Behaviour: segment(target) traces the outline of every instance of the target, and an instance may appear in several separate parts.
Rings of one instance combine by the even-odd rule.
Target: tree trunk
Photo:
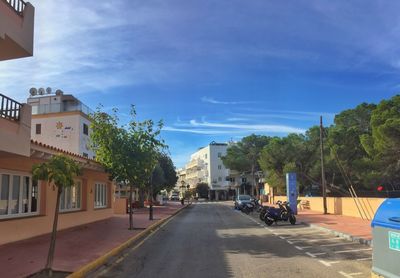
[[[250,195],[254,195],[255,185],[256,187],[255,182],[255,172],[254,174],[255,167],[256,166],[252,165],[252,180],[253,178],[252,187],[252,194]],[[258,194],[258,192],[256,192],[256,197]]]
[[[140,207],[144,207],[144,192],[142,188],[139,188],[139,203]]]
[[[59,210],[60,198],[62,192],[62,188],[58,186],[57,187],[57,198],[55,212],[54,216],[53,227],[51,237],[51,241],[49,250],[46,264],[45,269],[48,273],[48,277],[52,277],[52,268],[54,256],[55,249],[56,237],[58,221]]]
[[[129,186],[130,187],[129,204],[130,202],[129,209],[129,230],[133,230],[133,185],[131,182]]]

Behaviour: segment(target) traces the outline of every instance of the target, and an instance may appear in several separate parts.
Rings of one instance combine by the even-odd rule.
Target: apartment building
[[[230,172],[224,165],[221,158],[226,155],[226,151],[228,147],[228,144],[222,143],[211,142],[208,146],[201,148],[191,155],[189,163],[185,167],[185,182],[190,185],[190,188],[195,188],[198,183],[206,183],[210,186],[209,198],[213,200],[224,200],[229,198],[233,194],[229,178]]]
[[[26,102],[32,107],[32,121],[31,138],[36,141],[47,144],[51,146],[56,146],[64,150],[81,155],[87,158],[94,158],[95,154],[91,149],[89,139],[90,125],[89,114],[91,110],[74,96],[70,94],[65,94],[59,89],[53,94],[51,88],[43,89],[30,88],[30,96]]]

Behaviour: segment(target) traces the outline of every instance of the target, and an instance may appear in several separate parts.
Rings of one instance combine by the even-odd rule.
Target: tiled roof
[[[71,152],[55,147],[38,141],[31,139],[31,143],[42,147],[56,151],[62,153],[66,154],[83,159],[97,163],[98,163],[96,160],[82,156],[82,155]]]

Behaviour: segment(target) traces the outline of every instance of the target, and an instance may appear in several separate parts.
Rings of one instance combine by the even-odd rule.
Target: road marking
[[[358,244],[354,242],[344,242],[342,243],[338,243],[328,244],[320,245],[320,247],[325,247],[338,246],[345,245]]]
[[[287,238],[280,236],[279,237],[280,239],[285,240]]]
[[[362,258],[356,260],[358,261],[363,261],[372,260],[372,258],[370,257],[366,258]]]
[[[328,262],[323,260],[319,260],[320,263],[328,267],[331,267],[333,263],[334,264],[340,263],[340,261],[336,261]]]
[[[352,278],[354,276],[362,275],[364,274],[360,272],[354,273],[346,273],[342,271],[339,271],[339,275],[340,274],[345,277],[348,278]]]
[[[364,251],[368,251],[372,250],[372,248],[369,248],[365,249],[355,249],[349,250],[335,251],[334,253],[338,254],[343,253],[357,252]]]
[[[293,242],[297,241],[312,242],[316,242],[325,240],[329,241],[330,240],[342,240],[342,238],[328,238],[312,239],[306,239],[302,238],[304,239],[300,239],[290,240]]]
[[[308,252],[304,253],[311,257],[316,258],[317,256],[327,254],[325,253],[313,253]]]
[[[313,246],[294,246],[296,249],[301,250],[308,249],[309,248],[313,248]]]

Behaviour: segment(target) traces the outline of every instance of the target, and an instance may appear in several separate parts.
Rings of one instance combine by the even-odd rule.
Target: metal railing
[[[15,121],[19,121],[20,117],[20,112],[22,105],[16,101],[2,94],[0,94],[0,117],[6,119]]]
[[[37,105],[31,104],[32,108],[32,113],[33,115],[44,114],[54,113],[79,111],[86,115],[87,115],[93,114],[93,111],[87,106],[81,103],[74,104],[56,103],[54,104],[45,104]]]
[[[23,0],[1,0],[10,6],[18,15],[22,16],[23,12],[25,8],[26,4]]]

